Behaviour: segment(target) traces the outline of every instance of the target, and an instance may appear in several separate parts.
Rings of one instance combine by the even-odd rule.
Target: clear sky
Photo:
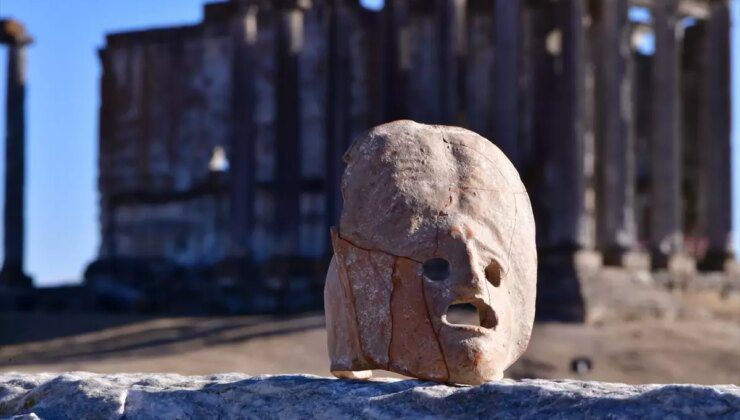
[[[38,285],[51,285],[79,279],[87,263],[94,259],[99,240],[97,219],[96,166],[100,68],[96,50],[103,45],[105,33],[140,28],[199,22],[205,0],[0,0],[0,16],[17,18],[25,23],[37,41],[29,51],[29,85],[27,115],[28,139],[27,174],[27,221],[26,266]],[[733,130],[734,181],[733,186],[735,202],[734,226],[740,226],[740,144],[738,130]],[[733,80],[740,81],[740,33],[734,25],[733,34]],[[4,98],[6,71],[4,50],[0,50],[0,98]],[[740,22],[739,0],[733,0],[733,22]],[[733,109],[735,127],[740,127],[740,105]],[[740,98],[740,83],[733,83],[733,98]],[[365,0],[368,6],[378,5],[383,0]],[[4,119],[0,117],[0,133],[4,133]],[[4,99],[0,103],[0,116],[4,115]],[[4,172],[0,159],[0,175]],[[735,244],[740,242],[736,234]]]
[[[96,167],[100,68],[97,51],[104,43],[105,33],[141,28],[196,22],[201,18],[203,0],[0,0],[0,16],[17,18],[25,23],[37,42],[29,49],[29,81],[27,111],[27,150],[26,267],[40,286],[80,279],[86,265],[95,258],[99,241],[97,216]],[[0,109],[4,110],[6,56],[3,48],[0,60]],[[0,133],[4,133],[4,118],[0,118]],[[5,156],[3,147],[0,156]]]

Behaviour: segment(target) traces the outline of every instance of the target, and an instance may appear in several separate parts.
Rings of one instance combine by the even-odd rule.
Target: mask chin
[[[440,337],[448,362],[455,368],[450,371],[450,382],[475,385],[503,378],[503,373],[508,364],[508,351],[496,337],[488,334],[471,337],[463,331],[443,328],[440,332]]]

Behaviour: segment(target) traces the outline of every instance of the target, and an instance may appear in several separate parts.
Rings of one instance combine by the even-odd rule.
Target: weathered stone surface
[[[333,370],[364,370],[369,367],[389,370],[422,379],[456,383],[475,384],[502,378],[504,372],[526,349],[533,324],[537,265],[534,219],[528,195],[514,166],[494,144],[480,136],[463,128],[419,124],[412,121],[397,121],[376,127],[357,140],[344,157],[347,166],[342,181],[343,207],[339,229],[333,232],[335,264],[328,271],[326,287],[328,342]],[[450,322],[446,317],[450,307],[459,304],[473,305],[478,311],[480,325],[463,325]],[[354,360],[348,369],[334,369],[347,364]],[[351,314],[339,315],[342,307]]]
[[[359,334],[357,330],[357,322],[349,287],[344,280],[345,276],[340,276],[339,271],[342,267],[338,266],[336,256],[331,261],[326,279],[326,284],[324,297],[326,322],[337,327],[327,330],[328,350],[331,363],[330,370],[338,377],[348,377],[347,372],[366,369],[370,367],[365,358],[359,339]]]
[[[426,303],[424,299],[422,271],[421,264],[405,258],[398,258],[393,271],[393,289],[392,306],[394,339],[391,343],[389,350],[389,358],[392,364],[389,368],[394,371],[411,375],[415,374],[424,379],[443,381],[449,380],[449,374],[441,345],[429,317]]]
[[[188,377],[171,374],[133,374],[103,375],[77,372],[59,375],[49,374],[7,374],[0,376],[0,418],[76,419],[117,419],[262,418],[559,418],[657,418],[738,418],[740,414],[740,390],[737,386],[653,385],[634,386],[593,382],[529,380],[519,381],[505,380],[472,387],[457,387],[412,380],[345,381],[305,375],[251,377],[237,373],[202,377]]]
[[[391,279],[396,258],[388,254],[376,251],[360,249],[337,237],[335,231],[332,238],[334,247],[343,251],[337,253],[338,263],[342,264],[347,274],[344,278],[349,282],[347,286],[351,293],[356,317],[357,327],[362,333],[359,338],[363,353],[376,364],[383,366],[388,364],[388,350],[391,340],[391,321],[390,312],[391,292],[393,288]],[[367,282],[351,281],[351,279],[367,279]]]

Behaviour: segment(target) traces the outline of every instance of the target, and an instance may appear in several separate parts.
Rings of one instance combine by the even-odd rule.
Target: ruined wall
[[[497,143],[515,163],[532,198],[541,255],[572,262],[573,251],[590,248],[614,255],[607,262],[621,264],[622,253],[657,247],[661,239],[649,229],[657,214],[671,215],[672,206],[652,207],[658,184],[655,175],[662,167],[651,151],[656,137],[673,157],[679,140],[671,130],[656,130],[652,97],[656,87],[653,60],[633,52],[630,43],[637,26],[627,18],[631,2],[440,0],[388,0],[381,12],[364,9],[354,0],[275,1],[237,0],[206,4],[204,22],[193,26],[110,35],[100,55],[103,66],[100,145],[101,257],[165,258],[187,266],[218,266],[216,276],[242,285],[250,300],[264,289],[269,308],[309,306],[320,301],[323,274],[331,251],[327,233],[341,212],[342,155],[357,136],[374,125],[402,118],[468,127]],[[706,201],[700,205],[686,204],[685,230],[700,239],[714,232],[713,243],[720,244],[729,204],[709,192],[729,167],[718,150],[727,147],[727,101],[721,90],[727,63],[699,50],[707,46],[724,53],[710,38],[726,41],[726,6],[713,1],[707,30],[691,28],[681,47],[683,58],[682,100],[689,118],[683,118],[683,182],[673,170],[659,182],[684,183],[684,202]],[[209,164],[217,147],[228,156],[228,170],[211,172]],[[664,36],[677,21],[677,8],[660,13]],[[552,269],[544,268],[543,289],[558,290]],[[702,146],[701,131],[718,132],[716,147]],[[677,116],[667,111],[663,129]],[[559,295],[551,299],[565,307],[568,300]],[[570,269],[563,273],[579,289]],[[691,10],[711,10],[696,2]],[[713,221],[721,208],[724,216]]]
[[[228,210],[222,179],[214,179],[209,164],[217,147],[229,149],[231,80],[230,65],[230,39],[223,25],[208,22],[203,25],[108,36],[106,48],[99,53],[103,64],[101,123],[99,151],[102,238],[100,257],[171,257],[183,262],[212,262],[224,257],[228,249],[222,220]]]

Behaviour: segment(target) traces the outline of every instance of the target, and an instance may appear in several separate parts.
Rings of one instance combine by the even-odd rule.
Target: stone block
[[[257,376],[235,374],[189,377],[172,374],[127,374],[103,375],[76,372],[61,374],[0,374],[0,417],[32,419],[111,419],[260,418],[492,418],[616,418],[737,418],[740,414],[740,387],[732,385],[705,386],[695,385],[633,385],[565,380],[502,380],[471,387],[446,385],[414,380],[379,379],[367,381],[338,380],[307,375]]]

